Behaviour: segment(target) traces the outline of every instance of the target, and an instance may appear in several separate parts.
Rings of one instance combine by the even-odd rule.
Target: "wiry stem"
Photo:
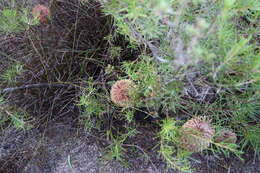
[[[30,89],[35,88],[47,88],[62,87],[72,87],[70,86],[75,87],[69,84],[58,84],[44,83],[40,83],[38,84],[30,84],[18,87],[6,88],[1,91],[2,94],[10,93],[18,90]]]

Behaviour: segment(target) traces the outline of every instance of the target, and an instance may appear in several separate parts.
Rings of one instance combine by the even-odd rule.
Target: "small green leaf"
[[[13,18],[17,16],[17,11],[9,9],[4,9],[2,12],[3,16],[8,17],[6,18],[12,17],[13,17]]]
[[[237,0],[225,0],[224,2],[224,6],[227,10],[228,9],[232,8],[236,1]]]

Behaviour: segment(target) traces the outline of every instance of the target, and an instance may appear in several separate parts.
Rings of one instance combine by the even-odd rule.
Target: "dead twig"
[[[29,89],[36,88],[50,88],[65,87],[75,87],[74,85],[66,84],[58,84],[54,83],[56,84],[46,83],[41,83],[37,84],[30,84],[18,87],[6,88],[1,91],[1,94],[4,94],[13,92],[19,90]]]

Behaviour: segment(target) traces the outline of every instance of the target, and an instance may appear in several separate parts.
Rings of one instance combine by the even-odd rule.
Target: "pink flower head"
[[[215,131],[211,126],[210,121],[206,121],[204,118],[200,117],[196,117],[189,120],[182,126],[181,130],[182,134],[181,139],[181,143],[182,147],[188,151],[193,152],[199,152],[209,147],[211,139],[213,138]]]
[[[110,94],[111,96],[111,100],[116,104],[119,106],[124,107],[130,106],[133,102],[133,101],[129,94],[130,90],[134,88],[134,82],[130,80],[119,80],[112,86]]]
[[[50,13],[49,8],[43,5],[38,4],[38,5],[35,6],[32,11],[33,16],[38,19],[41,23],[47,23],[48,19]]]

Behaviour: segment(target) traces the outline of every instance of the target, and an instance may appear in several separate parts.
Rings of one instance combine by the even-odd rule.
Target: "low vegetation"
[[[127,166],[128,150],[136,150],[151,162],[149,154],[139,143],[133,143],[139,134],[144,133],[142,127],[150,128],[156,140],[153,144],[153,148],[164,161],[168,168],[178,169],[184,172],[191,172],[195,170],[190,163],[194,154],[199,152],[217,157],[236,157],[243,160],[244,153],[260,154],[260,63],[259,42],[260,2],[253,0],[103,0],[96,1],[86,0],[75,1],[75,6],[68,2],[63,6],[57,1],[51,1],[49,6],[39,6],[47,13],[43,18],[31,13],[34,3],[10,1],[4,0],[0,5],[0,30],[1,38],[20,38],[26,46],[18,46],[19,51],[0,49],[1,66],[0,83],[1,92],[0,103],[0,126],[2,131],[9,126],[24,129],[37,128],[37,124],[52,119],[56,120],[55,115],[69,116],[65,112],[75,112],[76,126],[100,137],[96,139],[108,142],[103,159],[116,159]],[[62,30],[57,42],[52,45],[60,28]],[[68,16],[64,15],[64,10]]]

